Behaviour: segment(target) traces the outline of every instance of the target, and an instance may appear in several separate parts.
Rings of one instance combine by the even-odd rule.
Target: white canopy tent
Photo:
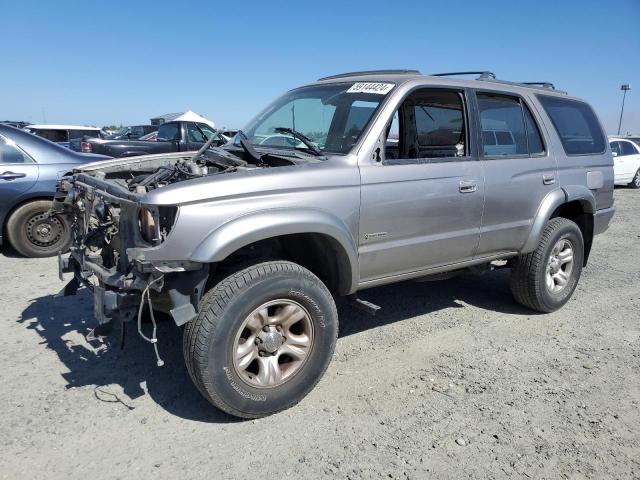
[[[204,123],[208,125],[215,129],[215,123],[200,115],[190,110],[188,110],[174,119],[177,121],[187,121]]]

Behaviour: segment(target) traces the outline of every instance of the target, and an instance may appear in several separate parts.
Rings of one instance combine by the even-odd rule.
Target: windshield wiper
[[[260,163],[262,162],[262,156],[254,149],[252,144],[250,143],[246,134],[242,130],[238,130],[237,135],[239,139],[241,145],[246,154],[250,156],[255,162]]]
[[[323,154],[317,147],[317,146],[312,143],[310,139],[301,133],[291,128],[287,127],[276,127],[273,131],[280,133],[288,133],[292,135],[303,143],[304,143],[307,148],[313,153],[317,156],[323,156]]]

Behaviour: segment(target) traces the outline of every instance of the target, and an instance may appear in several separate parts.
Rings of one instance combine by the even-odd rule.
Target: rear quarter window
[[[583,102],[568,99],[546,96],[537,96],[540,102],[551,119],[563,145],[566,155],[577,155],[600,154],[604,153],[606,149],[606,141],[600,125],[593,111],[589,105]]]

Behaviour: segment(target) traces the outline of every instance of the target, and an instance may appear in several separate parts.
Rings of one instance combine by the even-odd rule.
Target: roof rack
[[[497,79],[496,75],[490,71],[463,71],[461,72],[453,72],[441,73],[429,74],[432,76],[455,76],[476,75],[480,75],[476,80],[493,79]]]
[[[497,77],[492,71],[465,71],[463,72],[459,72],[441,73],[431,74],[431,76],[452,76],[475,75],[479,75],[475,80],[493,82],[503,84],[520,86],[524,86],[531,88],[545,90],[552,90],[557,93],[568,94],[565,91],[557,90],[554,84],[546,81],[540,82],[515,82],[497,79]]]
[[[318,81],[322,81],[326,80],[342,78],[354,76],[384,75],[421,75],[421,72],[417,70],[403,69],[389,69],[387,70],[378,70],[362,71],[350,72],[319,78]]]

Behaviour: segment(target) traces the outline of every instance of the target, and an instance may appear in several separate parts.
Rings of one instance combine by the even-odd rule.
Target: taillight
[[[90,153],[92,152],[92,148],[90,143],[86,142],[81,142],[81,151],[85,153]]]

